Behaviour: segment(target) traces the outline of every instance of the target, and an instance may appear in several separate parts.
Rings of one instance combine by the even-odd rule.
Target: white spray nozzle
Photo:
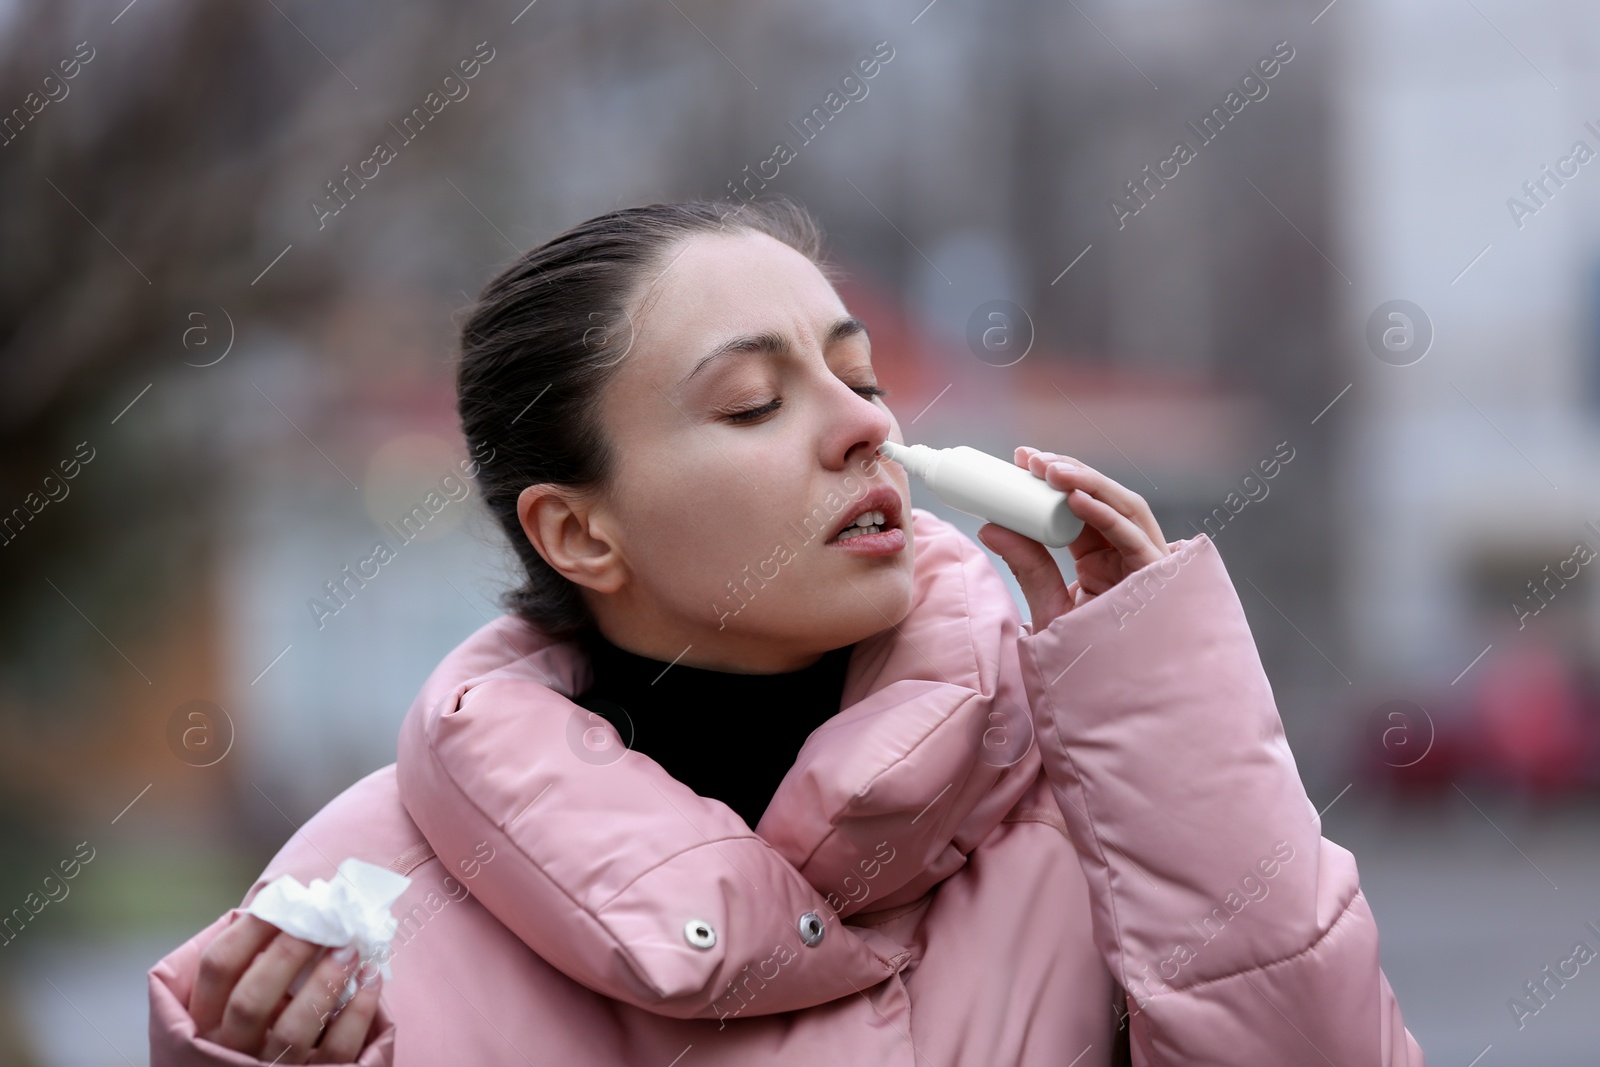
[[[938,451],[923,445],[908,445],[885,441],[879,448],[880,454],[904,467],[908,472],[925,480]]]
[[[877,450],[919,478],[947,505],[1007,528],[1052,547],[1064,547],[1077,537],[1084,523],[1068,508],[1068,495],[1022,467],[965,445],[938,449],[923,445],[904,445],[886,441]]]

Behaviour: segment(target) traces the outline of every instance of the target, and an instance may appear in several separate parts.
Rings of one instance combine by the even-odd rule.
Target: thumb
[[[1032,539],[994,523],[986,523],[977,530],[978,539],[1003,559],[1017,579],[1029,606],[1036,629],[1040,629],[1068,608],[1067,587],[1059,566],[1044,545]]]

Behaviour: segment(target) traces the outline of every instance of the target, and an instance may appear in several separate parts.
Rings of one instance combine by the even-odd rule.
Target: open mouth
[[[832,540],[837,541],[845,541],[857,536],[868,534],[879,533],[885,528],[886,520],[881,512],[873,511],[864,514],[856,520],[853,525],[847,527]]]
[[[838,543],[899,528],[901,520],[899,495],[891,488],[882,487],[875,489],[853,505],[850,512],[843,516],[840,525],[826,543]]]

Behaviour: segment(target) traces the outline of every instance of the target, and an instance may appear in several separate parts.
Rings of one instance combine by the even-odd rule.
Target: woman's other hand
[[[378,1005],[379,976],[363,977],[353,998],[340,1010],[339,996],[357,967],[354,949],[326,952],[297,992],[290,994],[289,987],[305,965],[324,951],[324,947],[289,935],[254,915],[246,914],[218,935],[203,952],[188,1008],[201,1038],[257,1058],[279,1064],[346,1063],[357,1060]]]
[[[1053,487],[1068,492],[1068,506],[1085,524],[1080,535],[1067,546],[1074,559],[1078,578],[1069,586],[1046,545],[991,522],[979,528],[978,538],[1005,561],[1018,580],[1031,610],[1034,634],[1042,631],[1056,618],[1105,591],[1136,570],[1171,554],[1165,539],[1144,498],[1076,459],[1023,446],[1016,449],[1014,461]]]

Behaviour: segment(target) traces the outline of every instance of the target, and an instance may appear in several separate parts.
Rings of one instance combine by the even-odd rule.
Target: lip
[[[881,550],[889,550],[888,538],[898,542],[895,548],[904,546],[905,535],[902,526],[902,506],[899,493],[890,486],[880,485],[849,505],[825,543],[837,545],[841,543],[834,539],[848,527],[853,524],[855,517],[865,511],[875,510],[883,512],[885,519],[882,531],[874,535],[859,535],[841,544],[847,548],[862,542],[861,548],[875,547]]]

